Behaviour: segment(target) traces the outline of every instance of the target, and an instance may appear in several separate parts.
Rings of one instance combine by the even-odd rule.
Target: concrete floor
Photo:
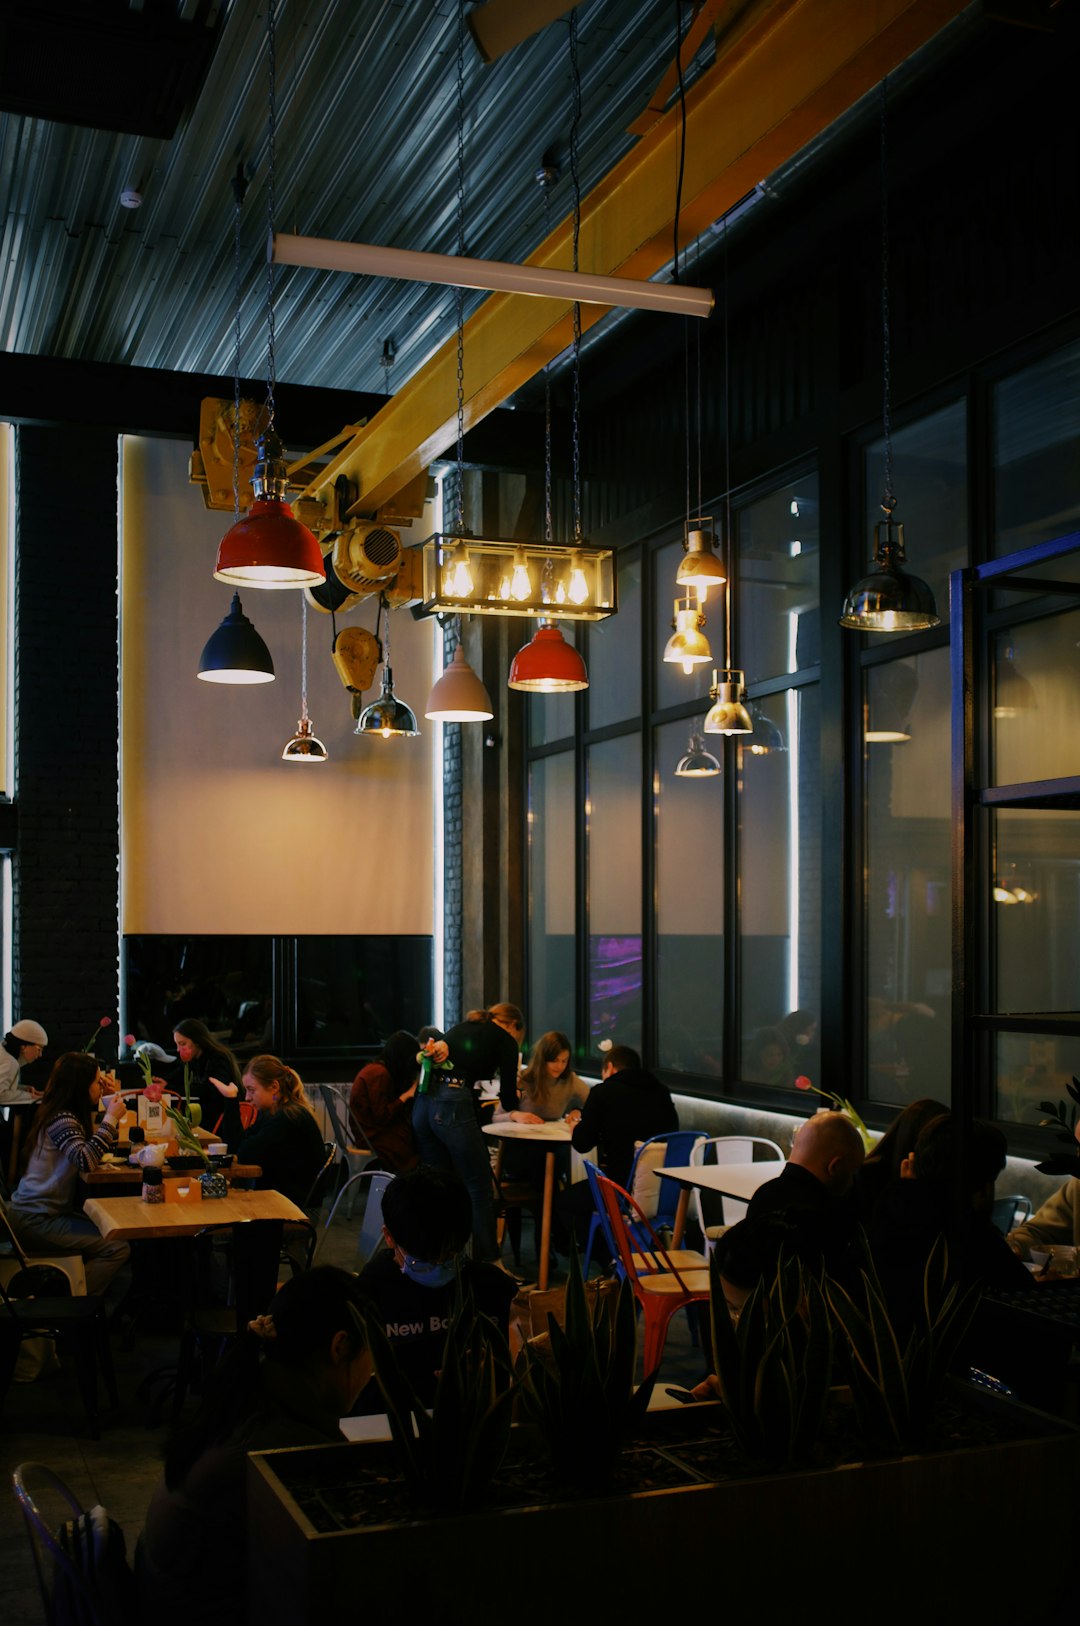
[[[116,1331],[112,1340],[121,1404],[117,1412],[104,1411],[100,1440],[90,1438],[70,1357],[56,1375],[9,1388],[0,1418],[0,1591],[7,1626],[33,1626],[44,1619],[24,1526],[10,1487],[12,1469],[33,1460],[53,1468],[87,1507],[100,1501],[124,1529],[131,1557],[157,1477],[168,1426],[153,1402],[162,1389],[152,1382],[153,1374],[176,1364],[177,1334],[140,1330],[130,1350]],[[664,1363],[665,1381],[684,1386],[697,1381],[703,1371],[700,1351],[691,1347],[686,1316],[679,1315],[673,1322]],[[320,1244],[318,1262],[357,1268],[356,1245],[361,1215],[349,1222],[340,1211]],[[521,1270],[534,1276],[536,1267],[531,1223],[525,1221]],[[124,1277],[114,1284],[113,1297],[119,1302]]]

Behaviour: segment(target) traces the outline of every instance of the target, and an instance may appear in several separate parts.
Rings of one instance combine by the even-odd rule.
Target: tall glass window
[[[743,1082],[790,1086],[801,1073],[820,1083],[818,1022],[820,1014],[821,950],[821,803],[819,686],[815,684],[774,694],[754,707],[758,749],[745,743],[739,750],[739,894],[740,902],[741,1074]]]
[[[999,631],[993,642],[993,671],[992,726],[994,785],[1015,784],[1080,774],[1080,683],[1077,672],[1077,646],[1080,641],[1080,611],[1069,610]],[[1064,574],[1055,567],[1054,575]]]
[[[637,717],[641,709],[641,562],[639,553],[620,560],[618,570],[618,612],[605,620],[589,624],[586,654],[589,673],[589,689],[586,696],[589,728],[596,729]]]
[[[951,953],[950,914],[951,881],[950,676],[948,648],[941,648],[867,670],[864,703],[864,760],[866,824],[866,903],[867,1060],[871,1099],[898,1106],[927,1095],[949,1100]]]
[[[642,779],[640,735],[635,734],[592,745],[587,752],[586,834],[588,871],[588,1009],[590,1052],[597,1055],[600,1041],[606,1038],[640,1048],[642,1029]]]
[[[710,1077],[722,1076],[724,1000],[724,913],[722,777],[679,776],[676,770],[688,753],[690,724],[678,721],[656,729],[654,808],[656,839],[656,983],[658,1022],[658,1063],[663,1067]],[[709,745],[710,756],[718,742]]]
[[[734,658],[743,665],[752,697],[758,684],[771,687],[749,703],[754,734],[737,738],[738,807],[740,1079],[747,1083],[789,1088],[800,1073],[818,1083],[821,931],[821,800],[819,667],[820,653],[818,485],[813,473],[769,492],[740,510],[737,517],[737,634]],[[781,679],[800,680],[778,688]]]
[[[1080,343],[1074,343],[1001,381],[994,389],[992,402],[994,481],[994,555],[999,557],[1035,543],[1054,539],[1080,528]]]
[[[1003,1013],[1080,1012],[1080,849],[1080,811],[1021,808],[996,810],[991,817],[993,868],[991,886],[996,1010]]]
[[[574,765],[572,751],[535,760],[530,766],[528,795],[529,953],[529,988],[528,1021],[531,1033],[557,1029],[573,1036],[575,1025],[575,907],[576,903]]]

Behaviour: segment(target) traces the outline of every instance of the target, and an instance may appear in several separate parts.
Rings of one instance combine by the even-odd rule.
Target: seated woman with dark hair
[[[212,1035],[204,1023],[196,1019],[187,1018],[178,1022],[172,1035],[182,1070],[170,1086],[199,1106],[201,1126],[216,1133],[234,1152],[243,1131],[239,1108],[241,1077],[239,1066],[233,1053]]]
[[[125,1106],[118,1092],[107,1095],[103,1119],[95,1126],[95,1116],[102,1098],[103,1082],[98,1062],[92,1054],[71,1051],[61,1056],[54,1066],[22,1151],[20,1179],[10,1199],[9,1215],[24,1250],[30,1254],[80,1254],[85,1264],[87,1291],[91,1294],[103,1293],[131,1253],[128,1242],[103,1238],[94,1222],[84,1215],[78,1192],[79,1175],[95,1171],[104,1155],[115,1150]]]
[[[892,1182],[900,1178],[903,1164],[912,1152],[924,1128],[936,1118],[948,1115],[948,1106],[931,1098],[922,1098],[906,1105],[856,1172],[853,1198],[860,1220],[868,1223],[883,1193]]]
[[[419,1075],[418,1038],[400,1029],[388,1038],[378,1059],[365,1065],[355,1077],[349,1097],[349,1111],[384,1167],[396,1173],[405,1172],[417,1166],[419,1158],[412,1132],[411,1115]]]
[[[921,1306],[925,1265],[938,1238],[943,1236],[948,1248],[949,1276],[963,1287],[975,1286],[1006,1291],[1028,1291],[1032,1278],[990,1222],[995,1182],[1006,1161],[1006,1140],[997,1126],[973,1119],[961,1157],[961,1123],[950,1113],[942,1113],[927,1123],[901,1167],[900,1178],[883,1193],[866,1234],[901,1348]]]
[[[302,1083],[296,1072],[276,1057],[262,1054],[250,1060],[243,1080],[248,1099],[259,1112],[255,1123],[243,1136],[236,1149],[238,1162],[261,1165],[262,1174],[257,1183],[259,1188],[275,1190],[302,1206],[326,1156],[322,1133],[306,1097]]]
[[[145,1618],[161,1626],[188,1626],[193,1612],[192,1580],[197,1581],[197,1613],[201,1620],[232,1623],[246,1619],[247,1523],[247,1456],[248,1452],[341,1441],[339,1419],[349,1413],[372,1371],[361,1319],[365,1306],[356,1278],[335,1267],[319,1267],[284,1284],[267,1313],[249,1324],[249,1332],[214,1372],[192,1424],[176,1434],[166,1448],[164,1479],[154,1492],[136,1552],[135,1567]]]

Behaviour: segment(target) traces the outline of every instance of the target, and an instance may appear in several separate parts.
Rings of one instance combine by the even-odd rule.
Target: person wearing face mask
[[[508,1330],[510,1305],[517,1289],[514,1280],[496,1267],[461,1257],[472,1225],[472,1207],[466,1186],[453,1171],[423,1167],[392,1179],[383,1197],[383,1235],[387,1246],[370,1261],[358,1277],[358,1288],[379,1316],[400,1365],[426,1407],[433,1403],[437,1375],[442,1365],[446,1333],[455,1300],[458,1273],[471,1290],[478,1311],[494,1320],[506,1337]],[[359,1401],[358,1414],[381,1411],[385,1406],[377,1386],[372,1384]]]

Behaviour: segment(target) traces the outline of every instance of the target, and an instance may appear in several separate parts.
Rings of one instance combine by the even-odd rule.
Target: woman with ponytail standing
[[[278,1191],[301,1206],[326,1156],[322,1134],[297,1073],[276,1057],[265,1054],[252,1058],[242,1078],[248,1099],[259,1112],[255,1123],[243,1136],[236,1149],[238,1162],[258,1164],[263,1172],[257,1186]]]
[[[472,1207],[473,1258],[482,1263],[499,1262],[489,1146],[482,1132],[474,1087],[477,1082],[498,1078],[500,1102],[507,1114],[518,1110],[518,1065],[524,1030],[522,1011],[512,1004],[502,1003],[472,1013],[433,1044],[432,1055],[437,1065],[430,1070],[424,1090],[416,1095],[413,1110],[413,1132],[422,1162],[437,1168],[453,1168],[468,1189]]]

